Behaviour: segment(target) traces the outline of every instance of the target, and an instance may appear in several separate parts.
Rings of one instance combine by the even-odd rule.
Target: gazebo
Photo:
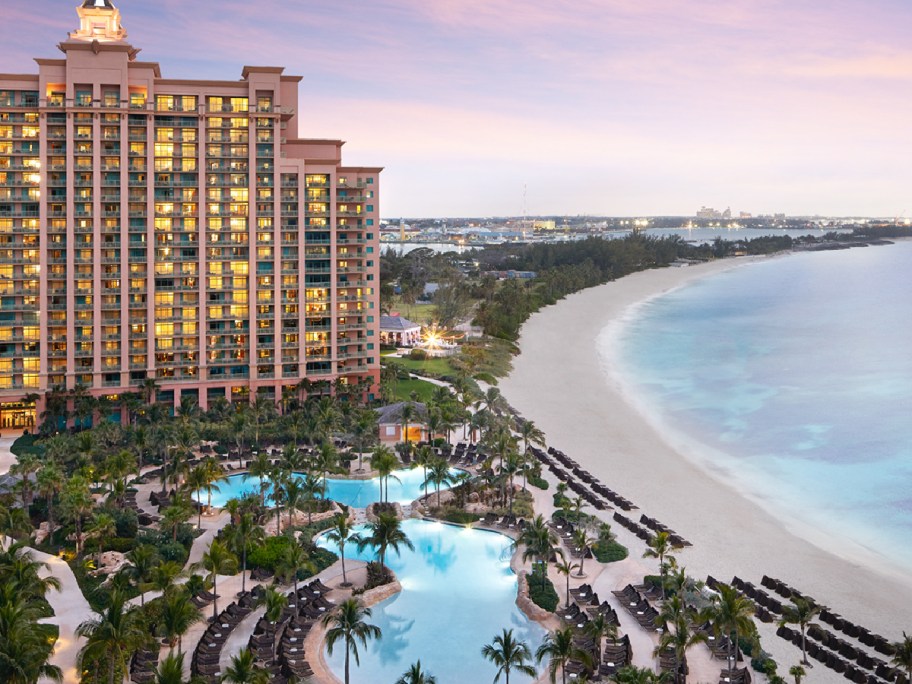
[[[380,317],[380,338],[381,344],[402,347],[410,347],[416,345],[421,339],[421,326],[399,315],[384,315]]]

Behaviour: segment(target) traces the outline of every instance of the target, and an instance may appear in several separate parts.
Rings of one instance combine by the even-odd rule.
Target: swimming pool
[[[379,479],[355,480],[331,479],[327,480],[326,497],[342,504],[357,508],[365,508],[372,503],[379,501]],[[424,479],[423,469],[419,468],[399,470],[393,473],[398,479],[389,478],[388,501],[403,504],[410,503],[424,494],[422,483]],[[212,506],[223,507],[230,498],[238,498],[247,493],[259,493],[259,478],[237,473],[218,483],[220,491],[212,493]],[[204,490],[196,500],[207,502],[207,495]],[[436,489],[430,485],[427,491],[432,494]],[[460,472],[454,469],[451,474]],[[448,487],[440,487],[442,491]],[[304,474],[296,473],[299,477]]]
[[[459,684],[492,681],[497,668],[481,657],[481,649],[505,628],[513,628],[515,637],[527,643],[534,654],[546,632],[516,607],[517,579],[510,566],[512,547],[510,539],[496,532],[472,529],[421,520],[403,520],[402,527],[416,548],[414,552],[403,547],[401,557],[390,551],[386,561],[402,583],[402,592],[374,606],[370,622],[382,629],[382,638],[368,643],[366,648],[359,646],[361,665],[357,668],[352,661],[352,684],[369,684],[394,681],[420,658],[423,669],[435,675],[439,684]],[[344,666],[344,648],[338,647],[326,662],[341,679]],[[346,557],[373,560],[374,554],[369,548],[359,555],[353,547],[346,546]],[[531,682],[530,678],[511,671],[511,680],[514,684]],[[336,546],[320,538],[317,545],[335,550]]]

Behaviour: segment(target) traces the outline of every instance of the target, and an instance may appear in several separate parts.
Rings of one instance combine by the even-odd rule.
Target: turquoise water
[[[491,682],[497,669],[481,657],[481,649],[505,628],[512,628],[516,637],[527,642],[534,653],[544,636],[544,630],[524,616],[516,606],[517,578],[510,568],[511,540],[498,533],[412,519],[403,521],[403,528],[415,547],[414,553],[403,547],[401,558],[390,552],[386,560],[402,583],[402,592],[374,606],[370,623],[382,628],[382,638],[359,648],[361,667],[352,667],[352,684],[376,684],[395,681],[419,658],[423,668],[435,675],[439,684],[457,684]],[[340,678],[343,671],[344,652],[340,647],[327,661]],[[512,672],[510,682],[528,683],[531,679]],[[373,561],[374,553],[366,548],[360,558]],[[336,550],[335,546],[322,540],[319,545]],[[356,551],[346,546],[347,558]]]
[[[380,487],[378,478],[363,480],[348,480],[327,478],[326,497],[344,505],[359,508],[364,508],[379,500]],[[410,503],[424,494],[422,486],[425,477],[422,467],[408,470],[398,470],[394,474],[398,480],[389,477],[388,501],[403,504]],[[213,492],[212,505],[220,507],[232,498],[238,498],[247,493],[259,493],[259,478],[253,477],[243,474],[236,474],[219,483],[220,492]],[[204,491],[199,499],[203,501],[208,500]],[[435,487],[429,486],[429,493],[435,492]],[[450,474],[455,474],[459,470],[452,470]],[[441,492],[448,487],[443,486]]]
[[[847,535],[900,563],[912,561],[912,552],[906,543],[912,533],[912,424],[908,414],[912,401],[912,304],[910,297],[912,242],[834,252],[798,254],[753,264],[704,279],[635,308],[619,334],[616,352],[624,377],[662,424],[706,447],[705,454],[739,473],[738,484],[803,514],[800,519],[832,534]]]

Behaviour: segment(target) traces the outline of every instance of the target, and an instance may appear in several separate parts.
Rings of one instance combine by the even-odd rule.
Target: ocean
[[[687,443],[690,457],[715,475],[720,475],[787,522],[824,533],[827,538],[847,539],[899,566],[912,562],[912,548],[905,542],[912,537],[912,416],[912,241],[892,245],[831,252],[799,253],[752,263],[695,282],[632,307],[612,335],[601,337],[626,389],[635,391],[637,407],[676,444]]]

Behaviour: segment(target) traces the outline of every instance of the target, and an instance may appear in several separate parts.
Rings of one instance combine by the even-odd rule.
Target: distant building
[[[518,279],[534,279],[538,273],[531,271],[523,271],[509,270],[507,271],[488,271],[483,275],[493,275],[497,280]]]
[[[722,214],[717,210],[713,208],[704,206],[696,212],[696,219],[718,219],[722,218]]]
[[[407,429],[408,441],[414,444],[423,441],[428,441],[428,429],[426,424],[428,412],[425,404],[418,402],[410,402],[414,409],[414,417],[410,419],[407,428],[403,420],[402,411],[407,402],[399,402],[375,409],[378,415],[379,437],[381,444],[389,445],[405,441],[406,435],[404,431]]]
[[[557,225],[555,220],[537,220],[533,222],[533,230],[544,231],[553,231],[557,229]]]
[[[411,347],[417,344],[421,339],[421,326],[401,316],[395,315],[385,315],[380,317],[380,338],[381,344],[400,347]]]

